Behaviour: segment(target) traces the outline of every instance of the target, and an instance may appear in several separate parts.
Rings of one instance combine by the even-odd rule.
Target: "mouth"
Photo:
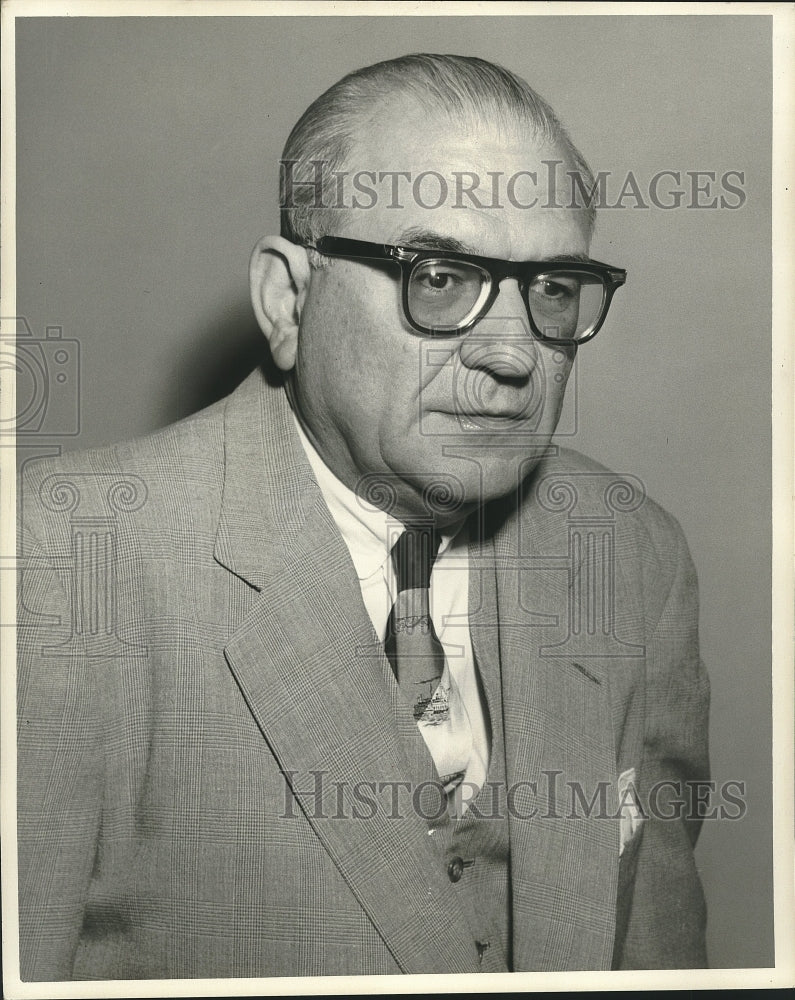
[[[532,408],[526,407],[520,410],[514,408],[484,409],[473,411],[435,411],[445,418],[456,423],[458,427],[466,431],[472,431],[493,430],[497,428],[507,429],[518,424],[526,424],[533,412]]]

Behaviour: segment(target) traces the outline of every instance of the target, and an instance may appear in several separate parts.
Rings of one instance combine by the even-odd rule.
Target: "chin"
[[[525,467],[528,452],[524,449],[519,453],[506,455],[502,460],[496,461],[493,450],[487,455],[474,450],[471,454],[453,459],[443,455],[432,467],[434,471],[415,478],[414,483],[416,494],[425,515],[431,515],[438,524],[450,523],[467,516],[484,504],[514,491],[528,471]]]

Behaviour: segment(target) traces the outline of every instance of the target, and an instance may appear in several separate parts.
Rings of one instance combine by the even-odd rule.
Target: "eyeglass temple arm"
[[[330,256],[354,256],[369,259],[405,259],[401,248],[343,237],[321,237],[314,246],[305,244],[309,248]],[[339,245],[338,249],[329,246],[330,239]],[[397,251],[401,251],[401,255],[399,258]]]

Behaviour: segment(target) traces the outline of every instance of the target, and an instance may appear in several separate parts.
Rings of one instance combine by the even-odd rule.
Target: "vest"
[[[491,571],[470,572],[470,624],[476,668],[490,743],[488,776],[462,818],[429,822],[438,862],[454,885],[477,946],[481,971],[485,973],[512,971],[511,940],[510,855],[509,826],[506,805],[506,778],[505,749],[502,722],[502,703],[498,629],[495,621],[485,618],[489,608],[496,609],[496,581],[491,558]],[[427,773],[433,769],[430,754],[415,724],[408,728],[399,726],[406,753]]]
[[[509,827],[506,806],[505,754],[501,720],[501,699],[496,706],[490,697],[488,702],[491,742],[488,776],[462,819],[452,820],[439,827],[434,837],[440,859],[461,898],[461,905],[468,916],[471,931],[477,943],[482,972],[506,972],[512,969],[511,944],[510,856]],[[493,686],[498,695],[500,690],[499,683]]]

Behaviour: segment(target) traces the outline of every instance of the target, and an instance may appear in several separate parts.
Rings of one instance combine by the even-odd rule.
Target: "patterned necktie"
[[[472,750],[471,727],[456,686],[445,663],[444,650],[431,621],[429,594],[431,571],[441,540],[431,527],[408,525],[392,549],[392,558],[396,576],[398,593],[387,623],[385,650],[397,679],[401,693],[411,708],[421,733],[432,755],[443,785],[449,793],[462,781]]]

